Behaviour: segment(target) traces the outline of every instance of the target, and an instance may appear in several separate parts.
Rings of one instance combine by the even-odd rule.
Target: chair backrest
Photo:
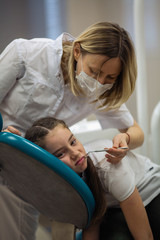
[[[2,115],[0,113],[0,131],[2,131],[3,125]]]
[[[74,224],[77,228],[85,228],[89,223],[92,217],[95,205],[94,198],[90,190],[85,182],[71,169],[57,158],[40,147],[24,138],[8,132],[0,132],[0,159],[1,173],[2,177],[6,179],[9,186],[11,186],[12,191],[16,193],[20,197],[31,204],[41,213],[49,217],[58,221]],[[1,130],[3,124],[1,115],[0,118],[0,122]]]

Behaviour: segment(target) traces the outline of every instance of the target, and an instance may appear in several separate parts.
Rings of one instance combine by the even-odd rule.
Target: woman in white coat
[[[0,109],[4,122],[4,127],[13,126],[24,135],[27,128],[39,117],[52,116],[63,119],[70,126],[86,117],[91,113],[95,114],[100,123],[103,128],[116,128],[120,130],[120,134],[114,137],[113,142],[114,146],[117,147],[129,143],[131,149],[140,146],[143,142],[143,133],[142,131],[126,107],[125,103],[131,95],[135,87],[137,72],[135,54],[133,45],[128,33],[118,25],[113,23],[103,22],[92,25],[88,28],[75,39],[70,35],[65,33],[59,36],[56,40],[48,39],[30,39],[32,40],[19,39],[15,40],[9,44],[0,56]],[[119,154],[118,161],[122,158]]]

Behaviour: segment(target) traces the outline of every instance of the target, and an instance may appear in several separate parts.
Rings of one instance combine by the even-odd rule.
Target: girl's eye
[[[71,141],[71,145],[75,145],[77,141],[78,140],[74,139]]]
[[[62,154],[61,152],[59,153],[53,154],[54,156],[60,159],[60,158],[64,157],[64,151]]]

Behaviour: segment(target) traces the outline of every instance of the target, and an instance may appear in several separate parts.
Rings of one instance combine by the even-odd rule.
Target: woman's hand
[[[124,158],[127,153],[128,150],[131,149],[133,149],[142,145],[144,140],[144,135],[142,130],[136,122],[137,121],[134,121],[134,125],[127,129],[123,129],[119,130],[121,132],[115,136],[114,135],[113,142],[113,147],[108,150],[106,155],[107,161],[113,164],[117,164],[118,163]],[[127,149],[117,149],[120,147],[124,147],[129,148]]]
[[[109,148],[109,150],[107,150],[107,154],[105,156],[107,159],[107,161],[113,164],[116,164],[120,162],[125,156],[128,150],[128,146],[126,144],[127,149],[121,149],[113,148]]]
[[[8,132],[21,136],[21,132],[17,129],[11,126],[8,126],[7,128],[2,131],[4,132]]]
[[[126,155],[129,148],[128,144],[129,140],[130,140],[128,135],[124,133],[119,133],[121,134],[117,134],[113,139],[113,147],[108,150],[106,155],[105,156],[107,159],[107,161],[113,164],[116,164],[120,162]],[[117,149],[121,147],[125,148],[127,149]]]

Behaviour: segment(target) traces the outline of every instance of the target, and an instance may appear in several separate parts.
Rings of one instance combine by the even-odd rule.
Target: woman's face
[[[89,54],[84,54],[86,55],[80,54],[78,58],[77,59],[77,75],[83,70],[86,74],[92,77],[97,80],[102,84],[107,84],[114,83],[118,77],[120,73],[122,68],[121,64],[121,60],[117,57],[118,58],[113,58],[109,59],[109,58],[103,55]]]
[[[78,174],[82,173],[87,167],[87,158],[84,157],[86,153],[84,148],[82,144],[76,139],[69,129],[68,129],[61,125],[59,125],[49,132],[49,133],[45,138],[45,142],[46,150],[58,158],[72,169]]]

